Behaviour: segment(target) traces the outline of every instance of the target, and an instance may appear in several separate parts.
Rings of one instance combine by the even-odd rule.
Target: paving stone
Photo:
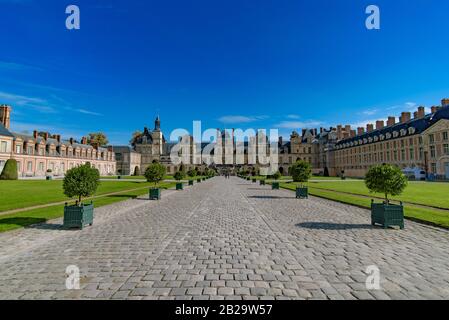
[[[134,199],[95,209],[95,225],[82,230],[70,232],[60,229],[61,219],[49,221],[47,228],[29,228],[0,234],[0,299],[201,299],[364,299],[434,299],[449,300],[449,232],[408,221],[405,230],[384,230],[370,225],[370,211],[313,197],[299,202],[291,191],[257,188],[236,178],[226,179],[218,177],[196,185],[181,192],[164,191],[164,197],[158,202]],[[80,267],[81,290],[65,290],[66,268],[69,264]],[[382,290],[367,290],[365,283],[367,278],[366,269],[372,265],[379,266]]]

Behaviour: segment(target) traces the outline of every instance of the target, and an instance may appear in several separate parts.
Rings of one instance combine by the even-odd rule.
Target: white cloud
[[[47,103],[47,101],[43,99],[39,98],[31,97],[9,93],[0,91],[0,99],[2,100],[6,100],[11,103],[18,105],[36,104],[42,104]]]
[[[254,122],[266,119],[268,117],[266,116],[248,116],[234,115],[230,115],[228,116],[223,116],[218,119],[220,122],[229,124],[236,123],[247,123]]]
[[[301,117],[299,115],[291,114],[286,116],[288,117],[286,118],[291,119],[298,119]]]
[[[306,121],[283,121],[279,123],[274,125],[274,127],[286,129],[292,129],[305,128],[303,129],[310,128],[314,128],[318,126],[322,126],[324,122],[313,120],[308,120]]]

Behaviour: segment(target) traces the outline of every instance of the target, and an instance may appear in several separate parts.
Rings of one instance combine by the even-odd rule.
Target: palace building
[[[328,176],[364,177],[371,166],[384,163],[392,164],[408,170],[415,169],[424,171],[427,177],[445,180],[449,180],[449,99],[443,99],[441,105],[432,107],[430,113],[426,115],[424,107],[420,107],[412,114],[404,111],[398,119],[391,115],[387,121],[380,120],[363,128],[352,129],[350,125],[340,125],[326,129],[303,129],[300,133],[293,131],[288,142],[279,137],[277,155],[279,171],[287,176],[289,167],[298,160],[310,162],[314,174]],[[79,143],[72,139],[63,141],[60,136],[34,130],[33,136],[10,132],[10,106],[0,106],[0,171],[7,159],[14,158],[19,162],[19,176],[44,176],[47,169],[51,169],[55,175],[63,175],[67,169],[88,161],[101,171],[101,175],[114,174],[125,175],[142,174],[151,163],[159,162],[167,166],[167,174],[173,174],[181,167],[172,163],[170,156],[178,142],[168,142],[161,131],[161,120],[157,117],[152,131],[145,127],[143,132],[135,136],[129,146],[99,147],[88,145],[85,137]],[[242,169],[258,171],[262,166],[251,161],[255,150],[262,148],[269,150],[268,139],[258,139],[257,135],[239,143],[234,136],[234,130],[225,130],[217,129],[217,135],[214,143],[193,143],[193,137],[188,138],[189,162],[184,165],[185,171],[195,167],[202,171],[207,167],[203,162],[202,154],[207,146],[209,155],[213,156],[221,150],[221,161],[216,161],[208,166],[220,171],[237,172]],[[243,146],[243,155],[239,153]],[[261,141],[267,141],[260,146]],[[180,150],[177,154],[183,156]],[[217,148],[217,144],[224,147]]]
[[[18,171],[19,177],[45,177],[49,169],[53,176],[63,176],[67,170],[87,162],[99,170],[101,175],[111,175],[116,173],[116,167],[115,156],[112,147],[104,148],[106,147],[87,145],[87,137],[83,137],[79,143],[72,138],[68,140],[63,140],[60,135],[52,135],[47,132],[40,132],[35,129],[32,135],[13,132],[10,127],[11,107],[6,105],[0,105],[0,172],[2,171],[5,164],[8,159],[16,159],[18,166]]]

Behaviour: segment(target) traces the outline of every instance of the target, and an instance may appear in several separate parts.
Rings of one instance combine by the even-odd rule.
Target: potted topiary
[[[76,197],[78,198],[75,204],[70,206],[66,203],[64,210],[64,221],[63,223],[65,228],[71,228],[75,227],[83,229],[84,226],[93,224],[94,214],[94,207],[93,202],[87,205],[82,203],[82,198],[91,196],[95,193],[100,183],[100,175],[98,170],[91,167],[90,163],[86,163],[86,164],[73,168],[67,171],[63,180],[63,186],[64,194],[71,198]]]
[[[296,185],[296,198],[308,198],[308,188],[304,184],[309,180],[311,173],[311,168],[310,163],[300,160],[295,163],[289,168],[289,172],[292,176],[293,182],[300,183]]]
[[[279,187],[279,182],[276,180],[279,180],[281,177],[282,176],[280,172],[278,170],[277,172],[273,174],[273,177],[274,181],[272,183],[272,189],[275,190],[279,190],[280,186]]]
[[[388,196],[390,195],[394,196],[399,195],[403,192],[409,182],[406,177],[398,167],[386,164],[371,167],[365,178],[365,183],[370,192],[375,192],[385,194],[385,200],[381,203],[375,203],[372,199],[371,208],[372,225],[379,224],[387,228],[391,226],[398,226],[402,229],[404,229],[404,214],[402,202],[399,205],[391,204]]]
[[[50,169],[49,168],[46,172],[46,180],[52,180],[53,178],[52,174],[52,170]]]
[[[177,171],[174,175],[174,179],[177,181],[176,186],[176,190],[183,190],[183,183],[180,181],[185,178],[185,173],[182,171]]]
[[[158,183],[163,180],[164,177],[166,173],[166,167],[161,164],[157,162],[155,162],[148,166],[146,170],[144,175],[148,182],[152,182],[154,183],[154,187],[150,188],[149,192],[149,196],[150,200],[160,200],[161,198],[161,190],[162,189],[158,188]]]

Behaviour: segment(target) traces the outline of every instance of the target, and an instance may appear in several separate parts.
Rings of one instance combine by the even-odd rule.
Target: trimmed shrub
[[[281,174],[278,170],[277,172],[272,175],[273,179],[276,180],[280,179],[282,175]]]
[[[2,172],[0,176],[0,180],[18,180],[18,172],[17,161],[14,159],[8,159],[6,162]]]
[[[304,183],[308,181],[311,175],[312,170],[310,164],[311,163],[300,160],[293,164],[289,169],[289,171],[291,175],[294,182]]]
[[[63,186],[64,194],[70,198],[77,197],[78,199],[78,204],[81,205],[82,198],[92,196],[96,191],[100,183],[100,174],[98,169],[92,168],[90,164],[86,162],[86,164],[78,166],[67,171],[65,176],[63,180]]]
[[[184,180],[185,174],[183,171],[177,171],[174,175],[174,179],[178,181],[182,180],[183,178]]]
[[[144,175],[148,182],[152,182],[156,185],[161,181],[162,181],[166,173],[166,168],[165,166],[161,164],[156,162],[147,167],[147,168]]]
[[[406,187],[408,183],[408,181],[406,177],[398,167],[386,164],[371,167],[366,175],[365,179],[365,183],[370,192],[374,192],[384,194],[385,198],[386,204],[389,204],[389,200],[388,196],[390,195],[394,196],[402,194]]]

